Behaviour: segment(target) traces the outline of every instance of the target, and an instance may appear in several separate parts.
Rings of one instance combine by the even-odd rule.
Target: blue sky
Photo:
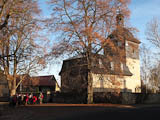
[[[136,36],[142,43],[144,43],[150,47],[150,46],[146,40],[145,32],[146,28],[146,24],[155,17],[160,19],[160,0],[132,0],[130,6],[129,4],[129,8],[131,12],[131,13],[130,17],[129,22],[131,26],[137,28],[139,31]],[[61,67],[62,66],[58,64],[56,65],[52,64],[54,65],[50,65],[49,64],[48,69],[44,70],[46,71],[40,72],[41,75],[54,74],[57,79],[59,79],[59,78],[58,74]],[[43,11],[42,12],[42,17],[48,17],[50,15],[51,11],[51,9],[47,6],[48,5],[44,2],[48,0],[39,0],[40,7],[41,7]]]
[[[138,39],[140,39],[142,43],[143,42],[147,44],[149,42],[146,42],[145,29],[146,31],[146,24],[150,21],[155,17],[160,19],[160,9],[159,4],[160,6],[160,0],[132,0],[131,5],[130,3],[129,7],[131,11],[130,19],[129,22],[131,23],[132,27],[134,27],[138,29],[140,31],[137,34]]]
[[[131,26],[136,28],[140,31],[137,33],[137,37],[143,42],[145,38],[144,32],[145,34],[146,25],[151,19],[155,17],[160,19],[160,0],[131,0],[131,4],[130,2],[129,8],[131,12],[130,18],[129,23],[130,21]],[[39,0],[39,4],[42,9],[42,17],[49,17],[52,10],[49,7],[45,2],[49,0]]]

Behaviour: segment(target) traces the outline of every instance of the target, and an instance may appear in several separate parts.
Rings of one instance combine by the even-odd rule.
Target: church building
[[[141,92],[140,68],[139,53],[139,47],[140,41],[134,37],[130,30],[124,27],[124,19],[122,14],[118,14],[116,18],[117,22],[117,26],[115,30],[108,36],[108,40],[111,42],[106,43],[103,50],[103,54],[94,55],[96,56],[96,57],[92,59],[92,64],[91,71],[93,79],[93,92],[117,92],[115,91],[124,92],[130,92],[134,93]],[[63,63],[61,70],[59,74],[61,77],[61,91],[63,92],[80,91],[82,92],[87,90],[88,79],[87,58],[82,56],[75,56],[75,57],[64,60]]]

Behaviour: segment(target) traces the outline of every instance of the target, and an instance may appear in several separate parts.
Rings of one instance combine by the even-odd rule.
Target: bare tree
[[[160,70],[160,65],[156,66],[153,66],[155,67],[151,69],[150,72],[149,82],[151,87],[150,88],[151,91],[155,93],[155,92],[159,91],[160,83],[160,74],[159,76]]]
[[[23,78],[21,76],[21,80],[17,83],[16,84],[16,79],[18,75],[23,74],[29,74],[34,73],[38,70],[40,70],[45,67],[44,53],[43,42],[37,40],[39,36],[37,32],[41,30],[39,23],[38,17],[36,17],[40,14],[40,10],[38,7],[37,1],[15,0],[6,0],[7,8],[5,8],[5,12],[7,10],[10,15],[10,19],[9,17],[8,22],[0,31],[1,38],[0,53],[4,56],[0,59],[1,65],[1,67],[4,71],[7,76],[10,92],[11,90],[11,95],[15,95],[17,87],[19,86],[20,82],[22,82]]]
[[[54,33],[58,36],[57,38],[57,42],[53,48],[53,49],[52,53],[57,55],[57,56],[61,55],[65,53],[69,53],[73,55],[77,54],[85,56],[87,58],[88,72],[88,103],[92,103],[93,101],[93,80],[92,76],[91,69],[92,60],[96,57],[95,55],[101,52],[104,47],[109,44],[114,49],[118,49],[113,46],[115,45],[110,42],[110,38],[107,36],[111,34],[111,33],[115,27],[117,27],[116,21],[117,11],[120,11],[126,19],[129,15],[129,11],[127,6],[129,2],[129,0],[50,0],[49,4],[50,4],[53,10],[52,13],[52,18],[48,20],[48,25]]]
[[[10,18],[10,14],[7,10],[8,4],[9,6],[8,1],[10,0],[1,0],[0,3],[0,24],[1,22],[0,26],[0,30],[1,30],[7,26],[9,18]]]
[[[160,24],[159,19],[155,18],[154,18],[149,22],[148,22],[146,30],[146,35],[147,39],[151,44],[151,46],[152,44],[154,48],[151,50],[149,50],[153,52],[151,53],[155,56],[154,57],[149,54],[148,56],[152,57],[152,61],[149,63],[153,63],[150,65],[152,65],[152,69],[150,66],[150,77],[149,82],[152,88],[157,87],[158,87],[159,82],[158,78],[159,80],[159,57],[160,51],[159,53],[160,45]],[[154,63],[156,64],[153,64]]]
[[[147,40],[153,44],[153,45],[159,49],[160,47],[160,23],[158,19],[155,18],[151,20],[147,25],[146,32]]]
[[[150,49],[145,46],[147,45],[143,44],[142,44],[140,48],[140,52],[141,62],[141,79],[142,85],[141,83],[142,87],[141,85],[142,89],[142,93],[143,92],[147,93],[147,90],[149,86],[149,83],[150,71],[153,65],[151,63],[151,56],[152,58],[151,54]]]

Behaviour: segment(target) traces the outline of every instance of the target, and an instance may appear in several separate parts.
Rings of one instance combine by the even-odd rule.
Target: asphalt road
[[[91,106],[83,105],[40,105],[42,106],[36,105],[38,106],[24,106],[13,108],[4,107],[3,110],[1,108],[0,119],[1,120],[120,120],[118,119],[127,120],[137,120],[135,119],[142,120],[153,120],[157,119],[158,120],[160,117],[160,106],[153,105],[147,106],[142,105],[140,106],[133,106],[109,105],[100,105],[95,106],[89,105]]]

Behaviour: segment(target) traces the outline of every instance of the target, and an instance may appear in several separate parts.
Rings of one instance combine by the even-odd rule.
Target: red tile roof
[[[55,75],[51,75],[47,76],[36,76],[32,77],[28,76],[25,77],[22,83],[24,87],[25,86],[31,86],[29,85],[36,86],[55,86],[56,82],[56,80],[54,76]],[[19,78],[16,80],[19,81]]]
[[[43,76],[31,77],[32,85],[35,86],[51,86],[55,85],[56,80],[55,79],[53,75],[49,76]]]

